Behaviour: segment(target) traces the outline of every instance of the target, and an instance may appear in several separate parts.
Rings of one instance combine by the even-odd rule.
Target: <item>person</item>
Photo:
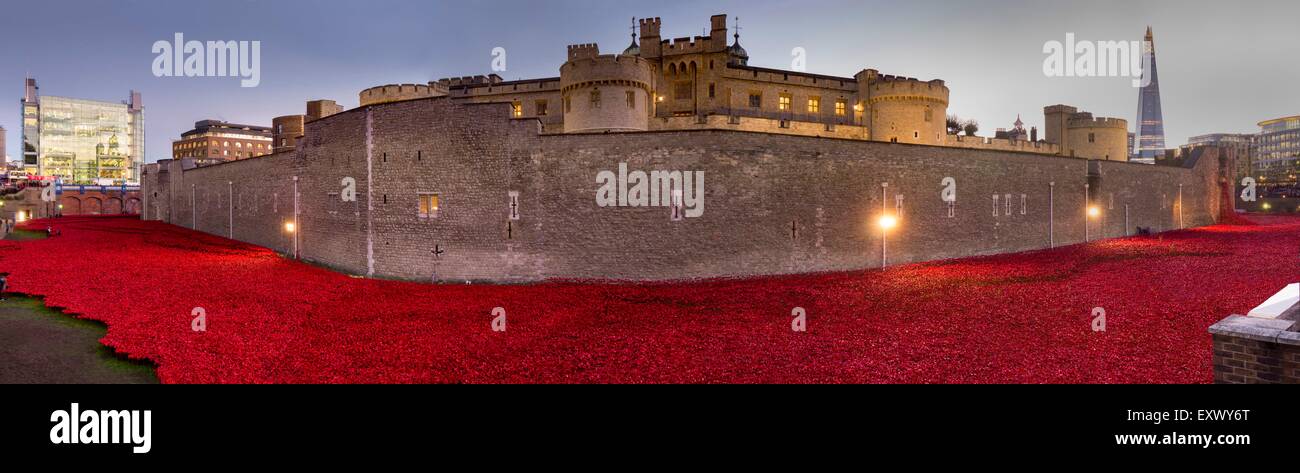
[[[53,236],[53,231],[52,226],[47,226],[47,238]]]
[[[8,273],[0,273],[0,302],[1,302],[6,300],[5,295],[5,291],[7,288],[7,279]]]

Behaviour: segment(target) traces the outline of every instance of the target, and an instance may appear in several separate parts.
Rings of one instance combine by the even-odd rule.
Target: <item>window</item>
[[[932,109],[931,109],[927,107],[924,111],[924,121],[927,122],[932,122],[933,118],[933,114]]]
[[[591,91],[589,101],[592,109],[601,107],[601,91],[598,89]]]
[[[836,101],[835,106],[835,116],[845,116],[847,108],[847,102],[842,99]]]
[[[1088,138],[1088,142],[1090,143],[1094,143],[1095,141],[1095,133],[1089,133]]]
[[[535,102],[536,116],[547,116],[547,106],[548,104],[546,100],[538,100]]]
[[[809,113],[815,114],[820,112],[820,97],[812,97],[808,99],[807,109]]]
[[[439,210],[439,195],[435,193],[418,193],[419,209],[418,218],[438,218]]]
[[[635,93],[634,91],[626,91],[626,101],[628,108],[634,109],[636,108]]]
[[[762,97],[760,93],[751,92],[749,95],[749,106],[752,108],[761,108]]]
[[[780,94],[778,107],[780,111],[790,111],[792,108],[792,95],[784,93]]]
[[[711,82],[709,85],[709,98],[713,98],[717,96],[715,95],[714,94],[713,89],[713,85]],[[713,69],[713,61],[709,61],[709,69]]]
[[[517,118],[523,116],[522,103],[517,101],[512,103],[512,116]]]
[[[1020,215],[1026,215],[1027,211],[1027,194],[1020,194]]]
[[[674,98],[677,100],[688,100],[692,98],[692,83],[688,81],[682,81],[674,84]]]

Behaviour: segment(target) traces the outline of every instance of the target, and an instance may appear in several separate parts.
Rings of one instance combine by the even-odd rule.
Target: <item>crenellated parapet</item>
[[[359,102],[361,106],[365,106],[409,100],[443,96],[447,95],[445,87],[440,87],[435,83],[433,84],[393,84],[374,87],[363,90],[359,94]]]

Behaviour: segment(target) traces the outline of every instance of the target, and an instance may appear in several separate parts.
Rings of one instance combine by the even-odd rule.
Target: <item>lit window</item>
[[[812,97],[808,99],[807,109],[809,113],[819,113],[820,109],[820,97]]]
[[[432,193],[418,193],[419,205],[419,218],[438,218],[439,208],[439,195]]]
[[[517,101],[512,103],[512,115],[515,117],[523,117],[522,103]]]
[[[836,101],[835,108],[835,115],[842,116],[846,115],[847,105],[846,101],[842,99]]]
[[[792,96],[789,94],[780,94],[778,107],[780,111],[790,111],[792,107]]]

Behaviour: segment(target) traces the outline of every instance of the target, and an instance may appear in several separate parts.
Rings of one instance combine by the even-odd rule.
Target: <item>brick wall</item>
[[[359,108],[310,123],[295,152],[188,170],[176,161],[149,167],[144,180],[147,216],[219,235],[233,236],[289,254],[294,241],[283,225],[293,219],[293,176],[298,176],[300,257],[352,273],[420,280],[528,281],[549,278],[610,278],[648,280],[794,273],[878,267],[882,262],[882,235],[875,223],[884,204],[892,215],[902,195],[901,224],[887,235],[889,264],[1029,250],[1082,242],[1085,237],[1084,184],[1093,183],[1090,193],[1103,214],[1089,223],[1090,238],[1121,236],[1140,226],[1164,230],[1179,228],[1178,184],[1183,184],[1182,226],[1213,224],[1218,211],[1217,161],[1210,150],[1187,169],[1112,162],[1089,164],[1088,160],[1030,154],[720,130],[542,135],[537,120],[508,120],[509,104],[473,104],[447,99],[426,99]],[[597,207],[598,171],[617,171],[620,162],[632,170],[702,171],[706,182],[703,216],[673,221],[668,207]],[[436,219],[418,216],[418,193],[437,193],[440,206]],[[940,195],[945,177],[956,180],[957,199],[951,215]],[[355,179],[356,202],[343,202],[343,179]],[[519,220],[511,220],[510,192],[518,193]],[[1129,204],[1128,227],[1124,227],[1123,204]]]
[[[1294,321],[1236,316],[1231,316],[1211,327],[1210,331],[1213,335],[1213,361],[1214,379],[1215,383],[1240,384],[1255,384],[1300,383],[1300,332],[1291,331]]]

